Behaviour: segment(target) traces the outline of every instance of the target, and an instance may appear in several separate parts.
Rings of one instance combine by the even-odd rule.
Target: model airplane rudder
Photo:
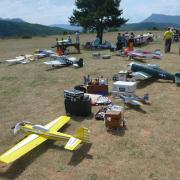
[[[90,130],[87,128],[83,127],[79,129],[78,129],[75,134],[74,136],[77,138],[79,138],[81,140],[83,141],[81,142],[88,143],[90,142]]]

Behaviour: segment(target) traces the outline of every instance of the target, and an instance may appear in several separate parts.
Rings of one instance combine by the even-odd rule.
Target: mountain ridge
[[[147,22],[162,23],[171,23],[180,25],[180,15],[173,15],[157,14],[154,13],[152,14],[147,18],[140,23],[144,23]]]
[[[55,27],[51,27],[43,25],[37,24],[33,24],[25,22],[15,22],[4,20],[0,20],[0,36],[1,38],[8,37],[23,37],[28,36],[26,37],[35,36],[42,36],[51,35],[62,34],[65,32],[71,32],[68,30],[64,29]]]

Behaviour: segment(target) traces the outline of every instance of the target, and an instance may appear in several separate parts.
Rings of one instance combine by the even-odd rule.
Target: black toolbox
[[[88,116],[90,115],[92,110],[91,99],[89,96],[85,95],[82,99],[76,99],[76,101],[73,100],[75,99],[69,98],[65,98],[64,102],[65,106],[66,114],[69,115],[84,116]]]

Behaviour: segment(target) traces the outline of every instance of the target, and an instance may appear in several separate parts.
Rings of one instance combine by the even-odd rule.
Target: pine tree
[[[71,24],[74,25],[78,25],[83,27],[87,30],[96,30],[97,34],[101,41],[102,43],[103,35],[103,31],[111,27],[119,27],[123,24],[127,22],[127,20],[123,18],[120,17],[124,11],[119,9],[121,0],[76,0],[75,3],[77,9],[73,10],[73,14],[69,19]]]

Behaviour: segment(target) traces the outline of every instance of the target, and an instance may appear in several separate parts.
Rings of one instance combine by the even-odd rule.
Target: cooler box
[[[117,82],[113,83],[112,92],[113,97],[117,97],[117,96],[119,97],[121,95],[135,95],[136,86],[136,82],[120,81],[115,81]]]
[[[92,94],[97,94],[105,96],[108,95],[108,85],[87,85],[87,93]]]
[[[115,111],[111,110],[107,111],[105,115],[105,126],[110,129],[114,128],[118,128],[123,126],[124,118],[124,108],[120,108],[122,109],[120,111],[116,111],[115,109]]]

